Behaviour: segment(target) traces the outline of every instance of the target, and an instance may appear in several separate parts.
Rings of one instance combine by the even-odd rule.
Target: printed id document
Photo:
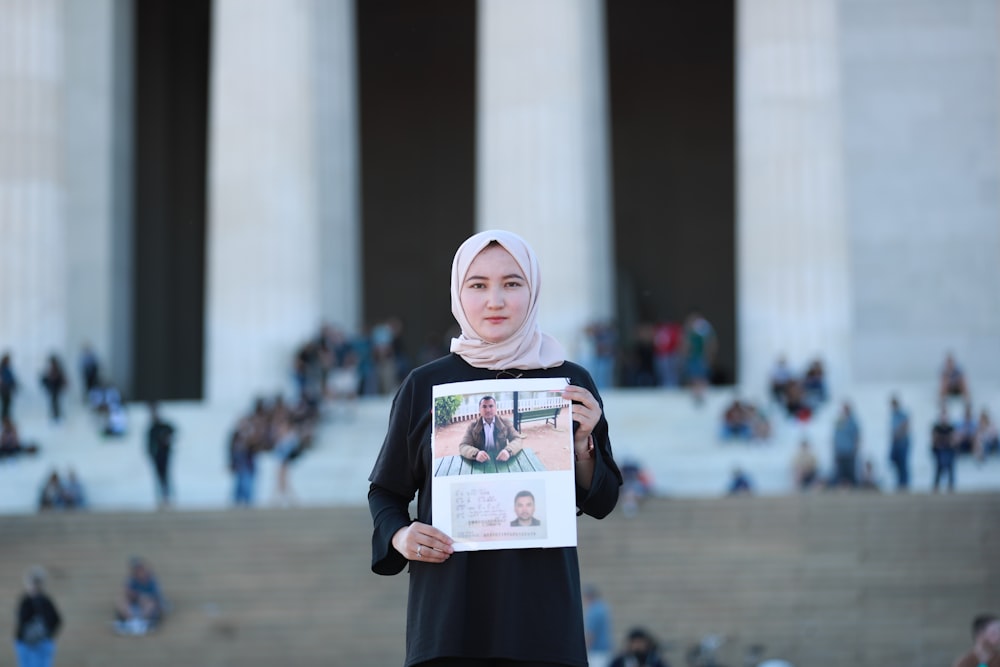
[[[564,378],[484,380],[437,385],[433,388],[432,479],[432,524],[453,538],[455,551],[520,548],[577,546],[572,404],[560,396],[568,381]]]

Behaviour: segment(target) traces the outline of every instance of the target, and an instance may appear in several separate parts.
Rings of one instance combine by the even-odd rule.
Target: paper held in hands
[[[432,524],[453,538],[456,551],[496,549],[577,546],[572,406],[561,394],[568,381],[564,378],[486,380],[435,385],[433,392],[432,466]]]

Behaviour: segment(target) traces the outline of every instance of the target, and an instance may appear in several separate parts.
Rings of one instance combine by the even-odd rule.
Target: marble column
[[[356,235],[353,156],[334,166],[321,152],[332,144],[349,151],[350,140],[331,139],[327,129],[319,130],[328,121],[353,122],[353,112],[330,110],[338,104],[354,107],[353,79],[336,80],[320,70],[329,64],[319,61],[319,40],[338,41],[353,33],[349,10],[336,11],[317,0],[216,0],[214,7],[210,143],[205,396],[208,400],[249,400],[254,394],[287,391],[295,348],[317,332],[323,317],[333,315],[327,308],[350,308],[323,291],[357,289],[356,279],[336,285],[324,280],[325,271],[355,266]],[[320,174],[339,174],[337,187],[350,194],[337,204],[330,203],[330,183],[319,182]],[[348,238],[336,239],[336,230],[323,227],[335,220]],[[329,214],[328,209],[343,203],[346,212]],[[336,72],[350,66],[338,63]]]
[[[67,361],[73,362],[74,382],[77,356],[84,342],[91,345],[101,361],[102,375],[130,393],[127,381],[131,376],[131,256],[132,128],[131,65],[132,3],[127,0],[90,0],[86,2],[65,2],[66,21],[65,48],[66,85],[65,142],[67,281],[66,317],[67,323]]]
[[[349,334],[361,330],[362,294],[360,287],[361,259],[359,142],[355,6],[353,0],[318,0],[315,5],[317,14],[313,26],[315,70],[314,79],[317,110],[316,138],[319,148],[316,158],[316,176],[320,184],[318,193],[319,199],[321,266],[321,313],[324,319],[341,327]]]
[[[769,371],[778,356],[783,354],[796,370],[813,358],[824,360],[834,395],[850,381],[851,292],[849,278],[848,233],[845,217],[838,50],[837,0],[739,0],[737,14],[738,118],[738,313],[740,384],[748,396],[764,396]]]
[[[1000,384],[1000,200],[1000,4],[994,0],[957,0],[901,4],[888,0],[840,0],[847,211],[851,236],[854,321],[852,341],[856,381],[925,384],[929,386],[949,350],[969,374],[974,398],[986,383]]]
[[[590,320],[613,316],[613,266],[605,40],[603,5],[599,0],[480,0],[478,7],[477,229],[505,228],[523,235],[538,252],[543,275],[541,327],[565,343],[571,358],[579,358],[581,331]]]
[[[66,255],[65,182],[63,163],[65,74],[63,56],[65,28],[64,4],[58,0],[0,0],[0,183],[0,353],[9,352],[23,388],[21,401],[34,397],[41,401],[37,379],[48,353],[62,353],[66,344]]]

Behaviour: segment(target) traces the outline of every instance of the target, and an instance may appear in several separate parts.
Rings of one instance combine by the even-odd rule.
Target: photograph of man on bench
[[[500,391],[493,393],[481,393],[454,395],[435,399],[434,462],[436,476],[463,475],[486,473],[535,472],[572,469],[572,455],[571,420],[568,416],[569,404],[562,399],[558,391]]]
[[[563,378],[533,378],[471,381],[438,385],[433,388],[432,479],[432,524],[454,538],[456,550],[576,546],[576,511],[572,405],[561,396],[567,381]]]

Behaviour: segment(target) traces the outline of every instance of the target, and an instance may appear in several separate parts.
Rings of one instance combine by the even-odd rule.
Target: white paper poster
[[[577,546],[576,511],[571,403],[560,396],[568,381],[564,378],[487,380],[436,385],[433,390],[434,404],[432,505],[433,525],[453,538],[456,551],[514,548]]]

